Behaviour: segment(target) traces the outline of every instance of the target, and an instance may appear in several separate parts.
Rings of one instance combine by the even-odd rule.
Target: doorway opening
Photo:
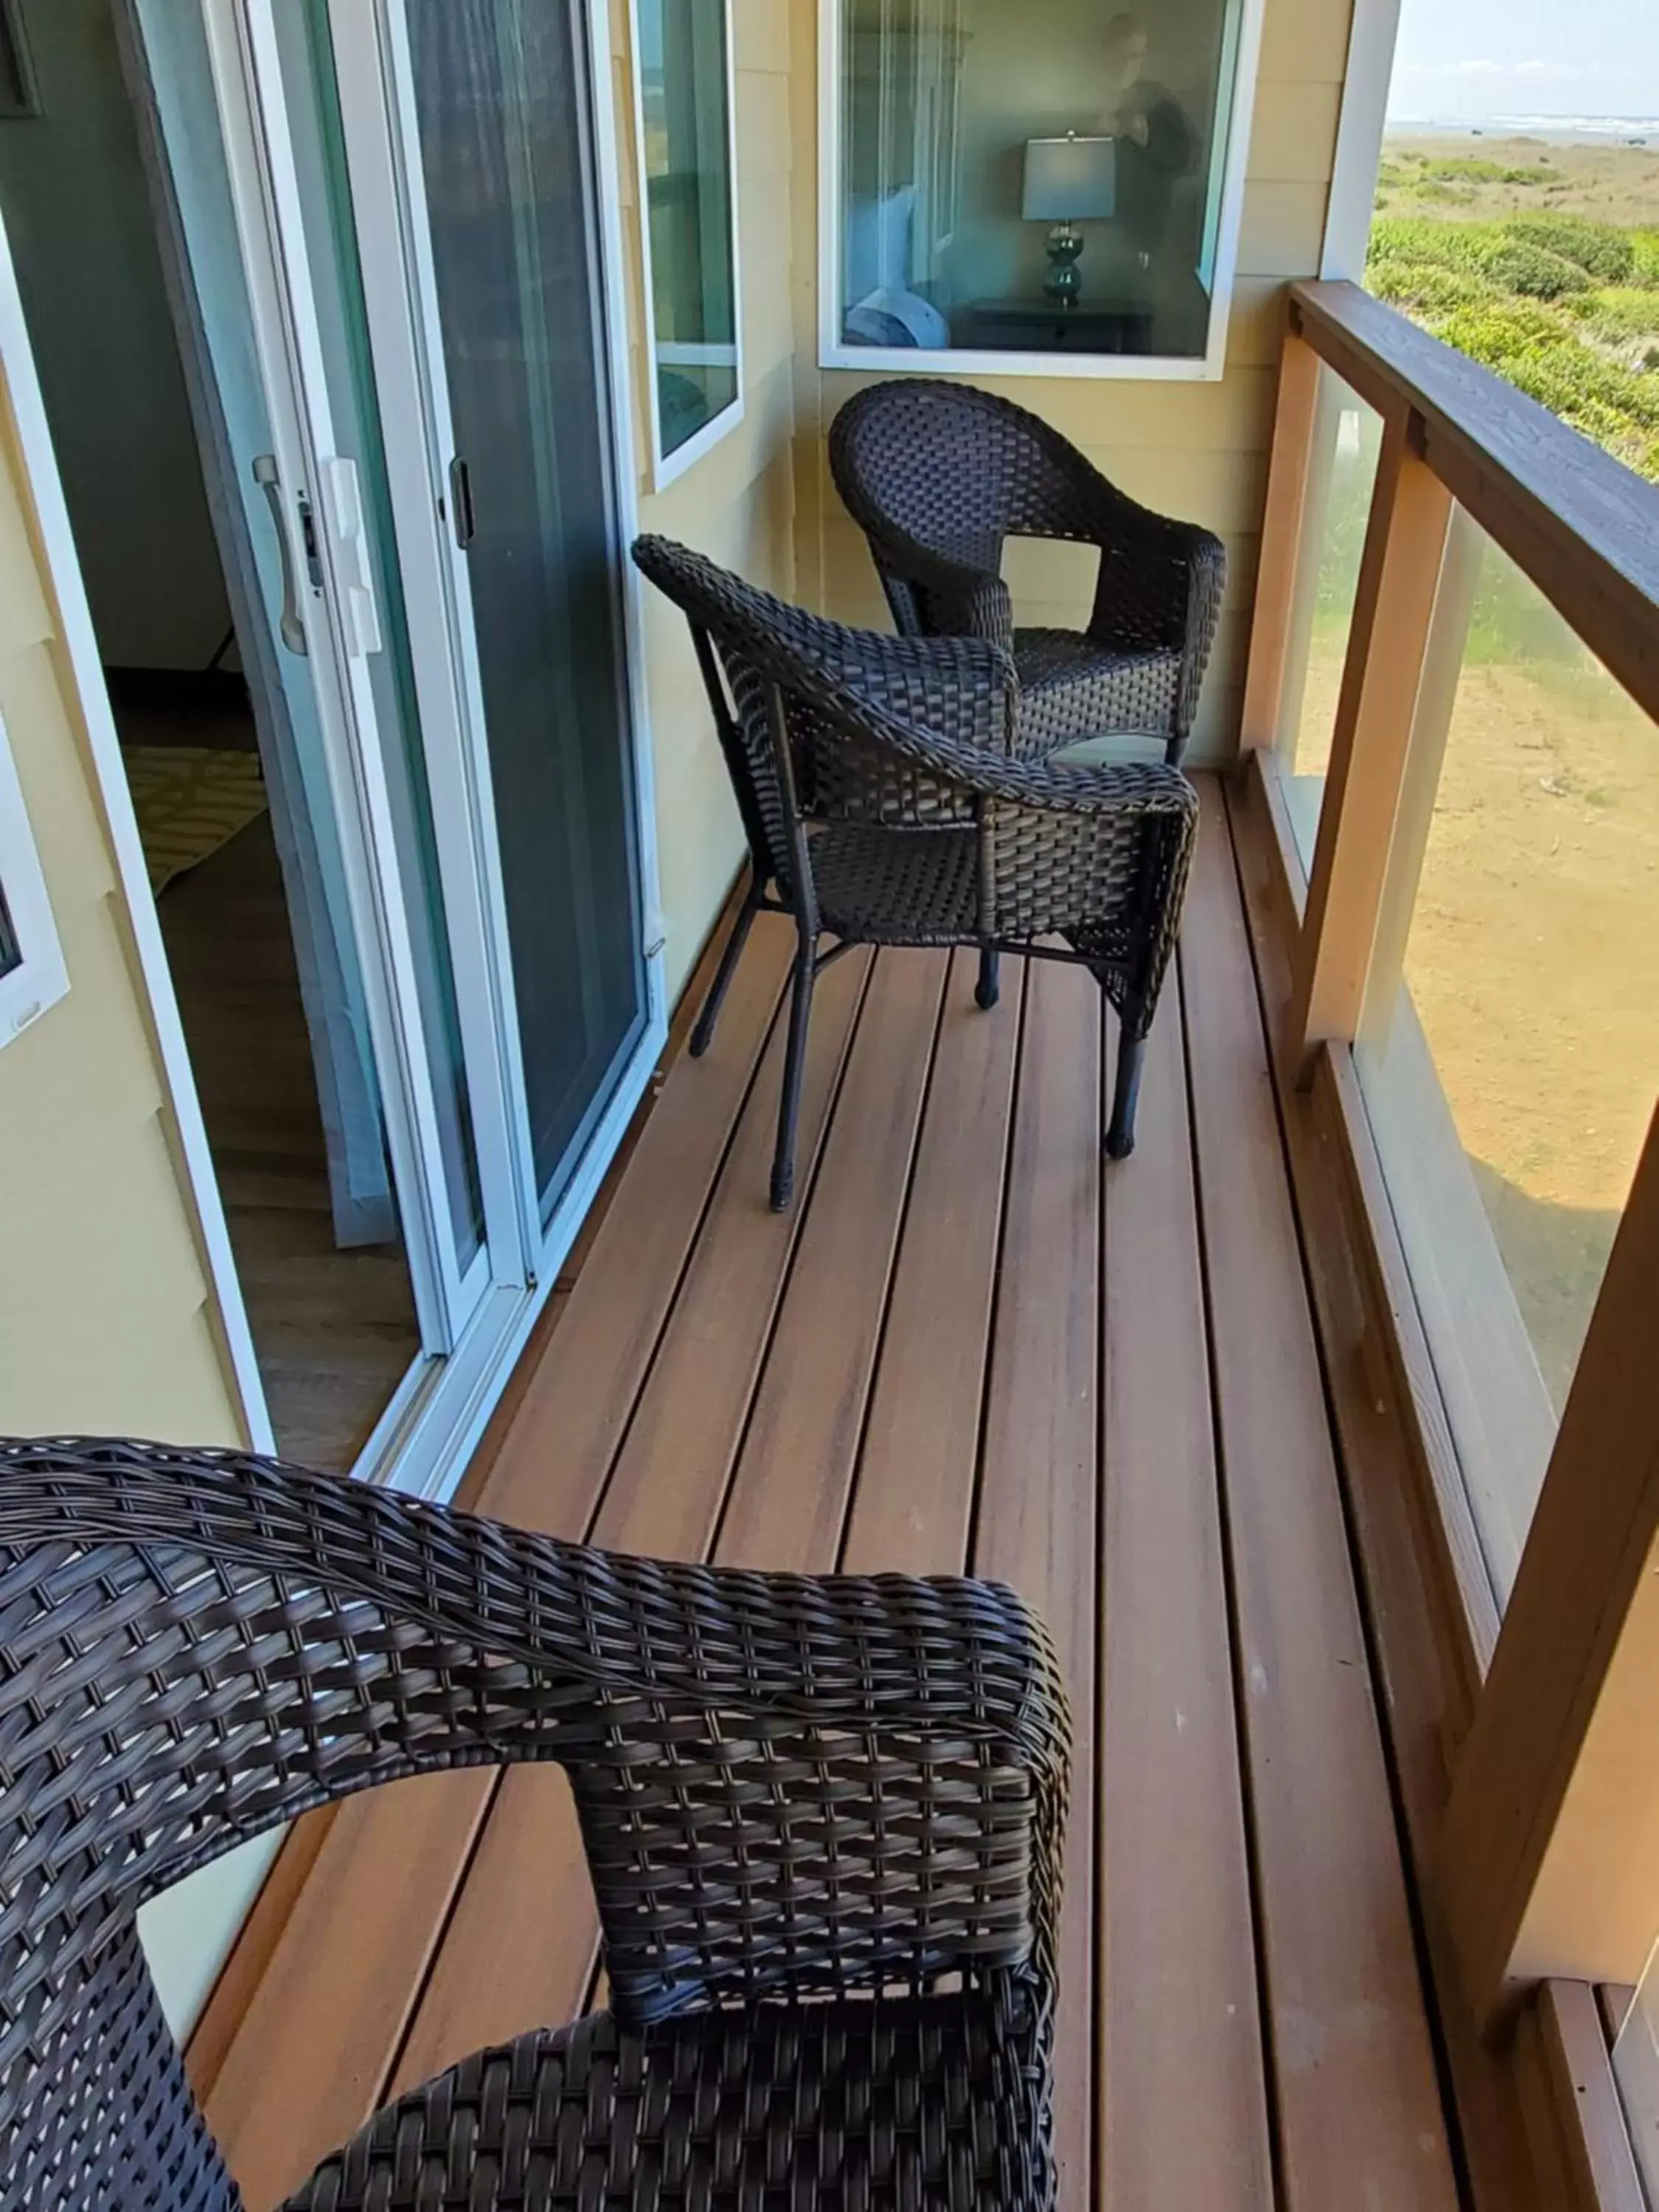
[[[9,21],[27,46],[29,100],[0,118],[0,198],[272,1424],[283,1454],[324,1468],[350,1468],[422,1351],[335,811],[330,798],[317,702],[280,538],[265,505],[274,489],[229,193],[215,130],[210,67],[198,10],[147,0],[16,0]]]

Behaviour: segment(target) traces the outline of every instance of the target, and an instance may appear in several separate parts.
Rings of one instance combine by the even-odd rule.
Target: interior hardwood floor
[[[268,813],[162,890],[157,908],[278,1449],[307,1465],[349,1470],[420,1347],[409,1272],[399,1244],[343,1248],[334,1241],[324,1128],[280,866]],[[252,716],[227,704],[223,690],[120,700],[123,743],[252,747]]]
[[[708,1057],[675,1063],[556,1323],[541,1333],[474,1500],[482,1511],[617,1548],[769,1568],[975,1571],[1012,1580],[1046,1613],[1066,1665],[1076,1734],[1060,2033],[1061,2201],[1145,2212],[1453,2212],[1457,2185],[1299,1243],[1232,849],[1219,794],[1208,787],[1186,924],[1151,1046],[1134,1157],[1108,1167],[1099,1147],[1116,1035],[1080,970],[1008,961],[1000,1008],[978,1012],[968,956],[857,952],[823,978],[804,1091],[797,1206],[781,1218],[765,1206],[791,937],[784,923],[758,924]],[[274,2203],[385,2096],[475,2048],[594,2002],[599,1969],[593,1911],[564,1778],[544,1767],[433,1777],[349,1801],[335,1813],[281,1928],[259,1930],[263,1972],[232,2033],[218,2017],[191,2057],[210,2118],[253,2208]]]

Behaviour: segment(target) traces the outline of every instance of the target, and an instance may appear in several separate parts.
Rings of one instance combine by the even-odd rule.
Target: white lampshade
[[[1109,137],[1083,137],[1070,134],[1063,137],[1036,138],[1025,143],[1022,216],[1024,220],[1059,222],[1109,218],[1115,212],[1115,144]]]

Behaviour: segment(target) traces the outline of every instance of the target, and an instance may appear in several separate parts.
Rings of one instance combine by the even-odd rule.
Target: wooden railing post
[[[1296,665],[1291,642],[1297,627],[1295,620],[1322,367],[1316,353],[1291,329],[1286,332],[1281,359],[1241,725],[1241,745],[1246,750],[1273,747],[1281,730],[1285,681]]]
[[[1387,415],[1350,633],[1305,913],[1290,1036],[1298,1081],[1310,1079],[1315,1046],[1326,1040],[1352,1041],[1358,1032],[1453,505],[1450,494],[1419,455],[1412,412],[1396,404]]]
[[[1484,2023],[1498,2021],[1516,1988],[1549,1975],[1595,1982],[1636,1982],[1659,1931],[1659,1755],[1654,1686],[1659,1681],[1659,1370],[1654,1317],[1659,1314],[1659,1115],[1656,1115],[1607,1269],[1486,1684],[1456,1767],[1438,1858],[1439,1901],[1469,1999]]]

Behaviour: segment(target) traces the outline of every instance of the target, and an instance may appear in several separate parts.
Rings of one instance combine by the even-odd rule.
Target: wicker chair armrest
[[[1011,590],[994,567],[955,559],[885,523],[868,530],[872,552],[891,601],[891,580],[896,580],[903,592],[921,595],[922,627],[932,635],[952,634],[981,638],[1007,647],[1014,634]]]
[[[19,1853],[43,1884],[62,1879],[42,1855],[29,1798],[76,1800],[76,1849],[94,1838],[110,1864],[112,1918],[243,1838],[310,1807],[404,1774],[488,1761],[556,1759],[570,1771],[605,1931],[616,2008],[642,2019],[737,1990],[848,1984],[1027,1960],[1048,1942],[1067,1758],[1063,1694],[1044,1632],[1012,1592],[983,1583],[771,1576],[627,1559],[267,1460],[152,1445],[56,1439],[0,1444],[0,1610],[9,1623],[0,1735],[27,1704],[39,1762],[14,1774],[0,1830],[0,1899]]]

